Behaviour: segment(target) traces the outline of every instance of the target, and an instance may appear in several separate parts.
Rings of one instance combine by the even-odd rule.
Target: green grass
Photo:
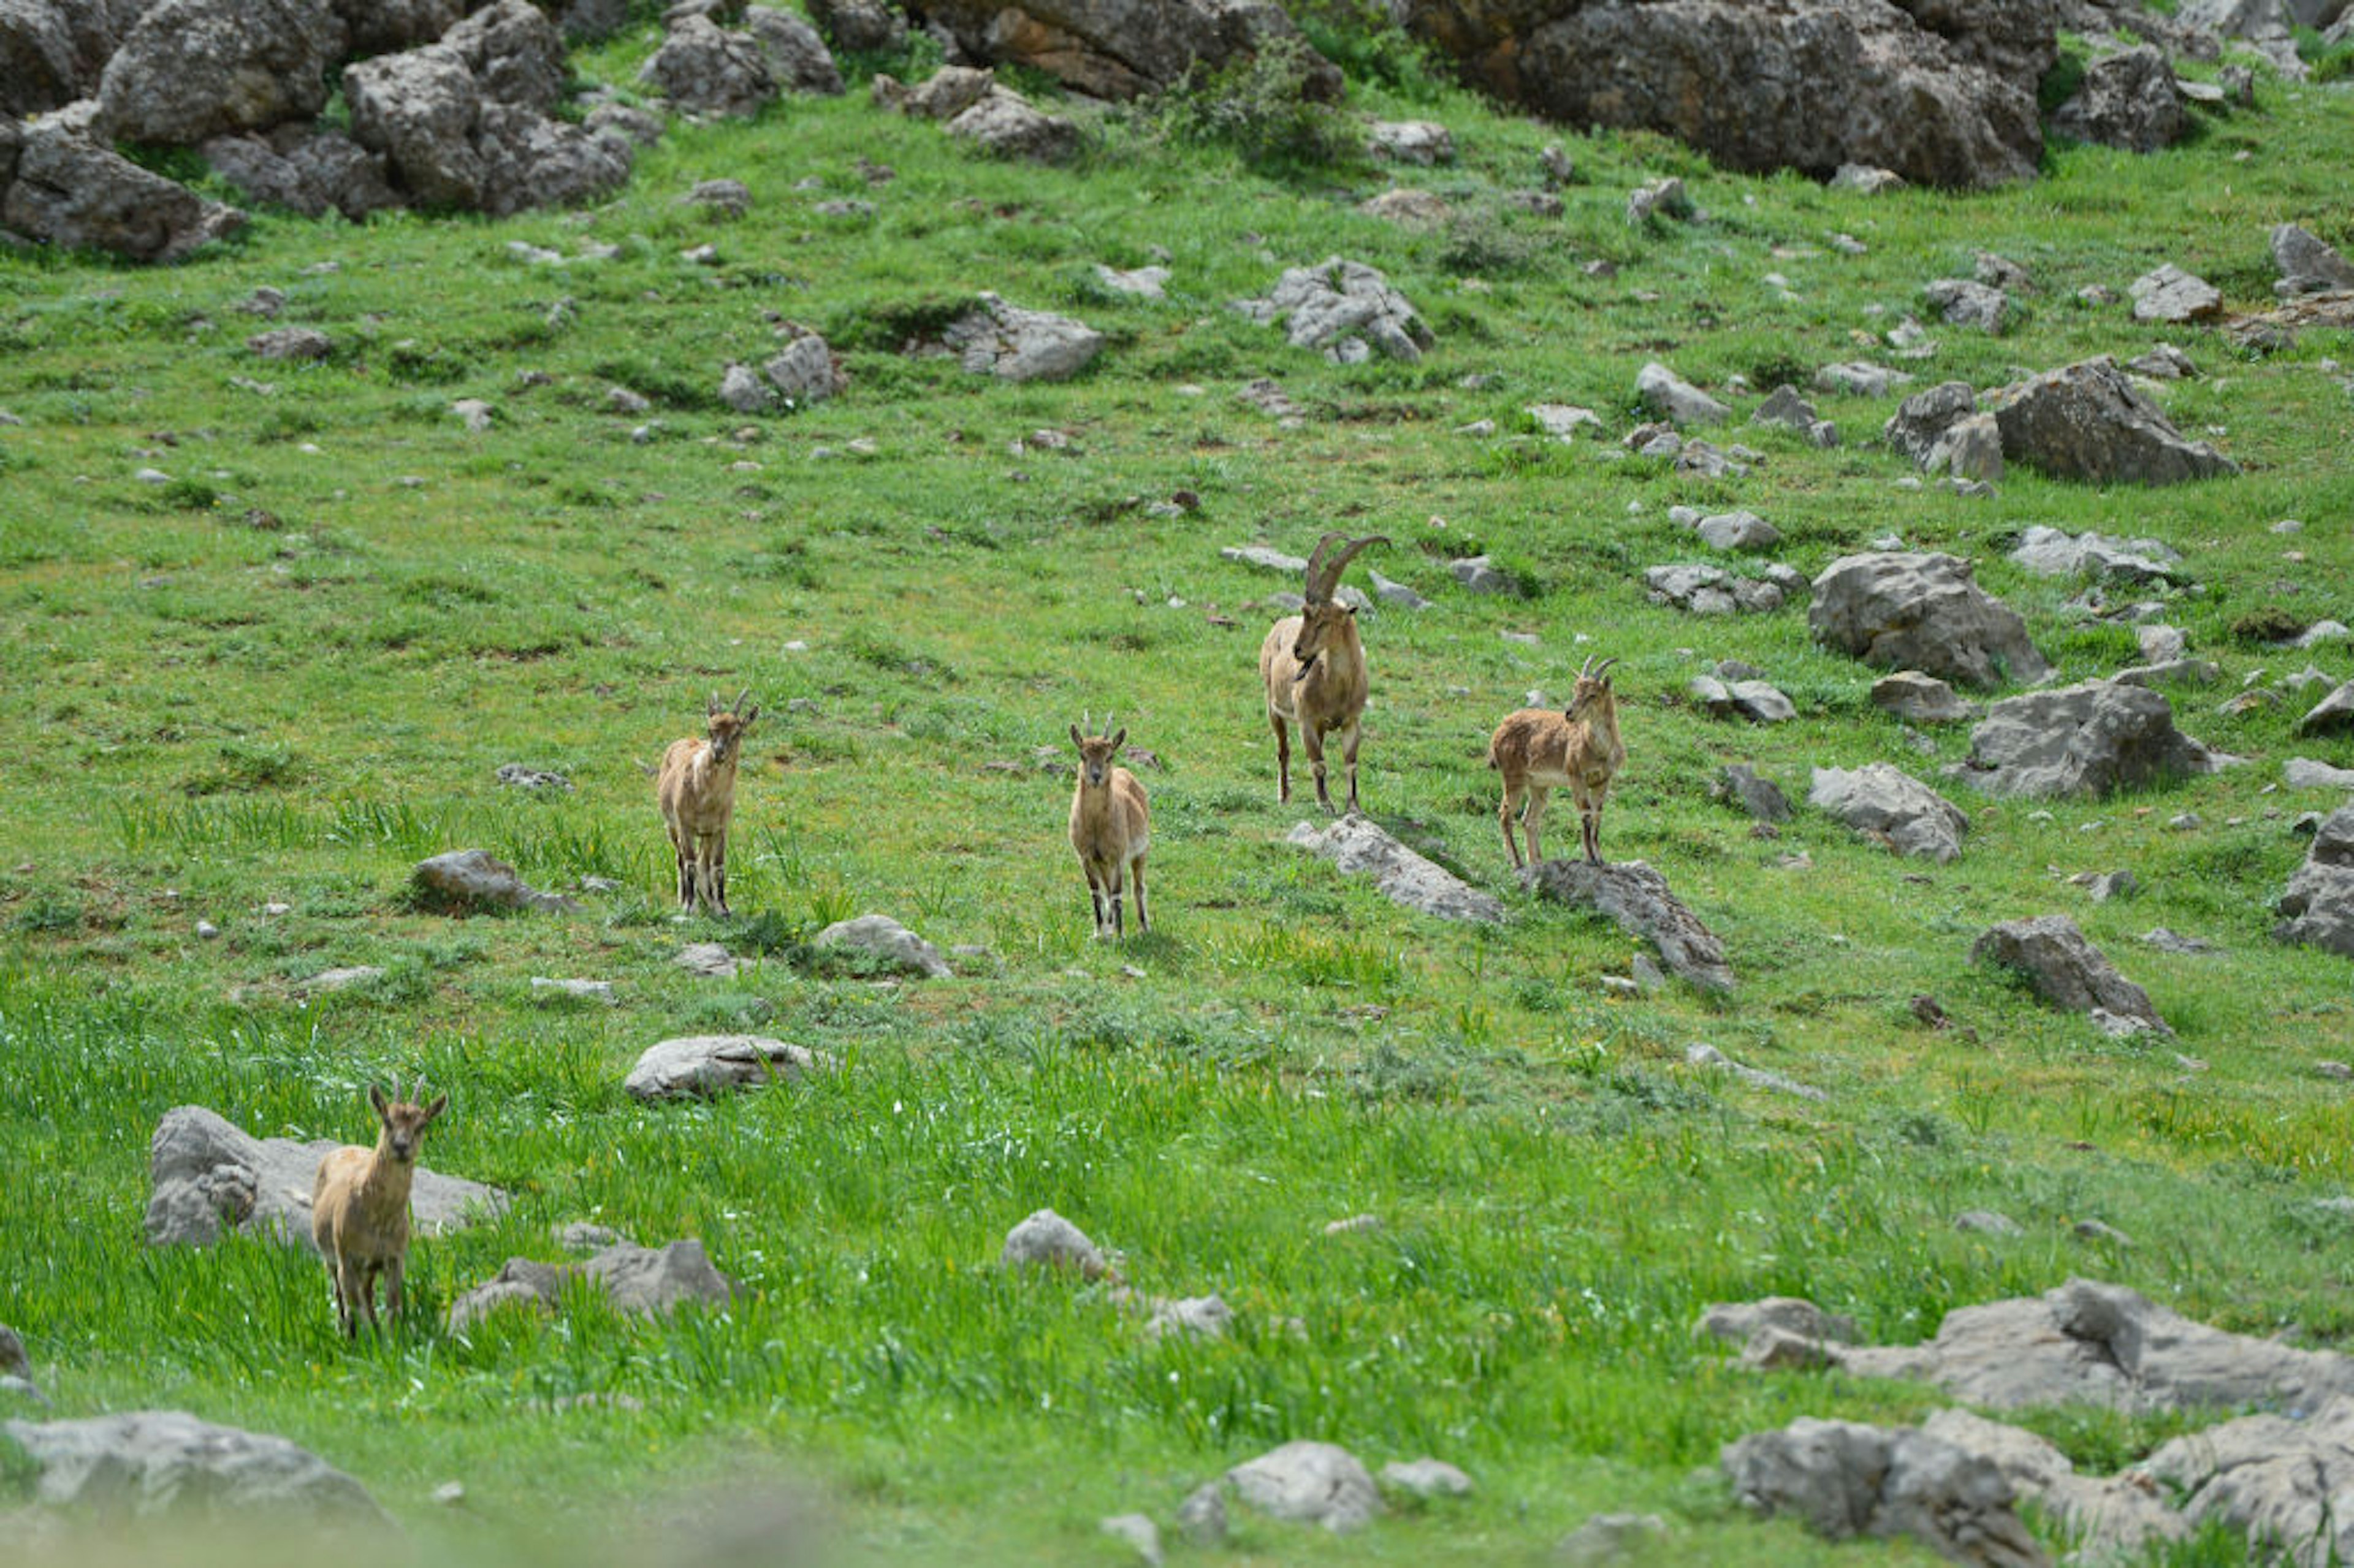
[[[1533,1563],[1594,1510],[1665,1513],[1675,1561],[1922,1562],[1902,1543],[1836,1547],[1744,1517],[1712,1474],[1722,1444],[1803,1414],[1904,1420],[1935,1406],[1925,1390],[1738,1370],[1689,1330],[1707,1301],[1800,1293],[1893,1340],[1926,1336],[1947,1308],[2096,1274],[2231,1328],[2344,1345],[2354,1234],[2312,1202],[2354,1188],[2347,1100],[2313,1064],[2354,1058],[2346,960],[2270,942],[2271,902],[2304,851],[2287,819],[2337,800],[2270,791],[2286,756],[2354,757],[2292,732],[2308,700],[2226,717],[2243,682],[2345,662],[2234,635],[2264,613],[2350,620],[2343,333],[2261,358],[2075,299],[2171,260],[2265,307],[2269,225],[2294,219],[2344,243],[2354,98],[2284,83],[2163,155],[2055,146],[2041,181],[1986,195],[1851,197],[1791,176],[1739,178],[1656,136],[1572,133],[1505,117],[1337,13],[1317,24],[1353,71],[1350,110],[1446,121],[1463,154],[1435,172],[1287,164],[1244,127],[1111,115],[1076,169],[996,165],[849,95],[777,105],[749,126],[675,126],[614,199],[582,212],[318,226],[264,212],[245,239],[168,270],[0,252],[0,1305],[65,1413],[166,1405],[295,1437],[361,1478],[431,1550],[459,1556],[610,1554],[709,1487],[811,1489],[845,1557],[1108,1563],[1100,1515],[1171,1510],[1219,1469],[1295,1436],[1464,1465],[1480,1490],[1341,1542],[1236,1514],[1238,1561]],[[1806,572],[1883,534],[1973,556],[2071,682],[2133,662],[2132,637],[2001,558],[2028,524],[2159,535],[2186,552],[2199,588],[2155,596],[2225,684],[2171,692],[2186,729],[2250,765],[2107,803],[1978,800],[1958,863],[1897,862],[1806,811],[1770,842],[1707,791],[1719,765],[1747,760],[1802,800],[1810,766],[1890,760],[1935,780],[1967,733],[1911,744],[1865,700],[1872,673],[1809,644],[1801,610],[1701,622],[1649,604],[1641,567],[1708,554],[1667,520],[1680,504],[1760,511]],[[2159,396],[2248,471],[2179,491],[2106,493],[2013,471],[1993,502],[1896,489],[1903,464],[1869,441],[1895,399],[1817,398],[1845,446],[1740,425],[1766,461],[1746,482],[1707,482],[1535,435],[1527,404],[1585,403],[1622,432],[1647,358],[1719,390],[1856,357],[1982,248],[2027,265],[2041,287],[2002,340],[1933,324],[1925,384],[2177,343],[2205,374]],[[363,1137],[367,1081],[421,1073],[454,1096],[427,1161],[514,1191],[504,1220],[415,1249],[409,1323],[346,1347],[314,1262],[259,1242],[158,1254],[142,1245],[147,1134],[169,1106],[202,1102],[259,1135]],[[1327,526],[1392,536],[1367,562],[1437,605],[1363,618],[1374,683],[1362,790],[1377,821],[1513,906],[1494,933],[1424,922],[1287,845],[1252,661],[1280,581],[1218,558],[1228,543],[1306,549]],[[1629,760],[1605,818],[1606,853],[1650,862],[1727,941],[1740,993],[1617,996],[1636,945],[1595,918],[1528,902],[1506,875],[1485,736],[1535,686],[1560,697],[1586,652],[1616,654]],[[652,1244],[693,1234],[748,1289],[729,1311],[631,1323],[589,1302],[450,1337],[437,1326],[456,1294],[587,1217]],[[1154,933],[1097,946],[1064,835],[1066,725],[1109,707],[1152,752]],[[642,771],[721,692],[752,687],[766,711],[746,755],[730,866],[737,923],[672,920],[669,853]],[[1226,307],[1334,251],[1383,268],[1437,333],[1424,363],[1332,366]],[[1988,924],[2069,912],[2177,1024],[2176,1043],[2113,1043],[1966,960]],[[1111,346],[1073,383],[1006,387],[903,352],[981,290],[1088,319]],[[1106,1290],[1008,1279],[992,1266],[1004,1231],[1042,1205],[1080,1224],[1149,1295],[1224,1294],[1239,1316],[1227,1342],[1155,1342]],[[648,1109],[619,1089],[638,1052],[668,1034],[742,1028],[824,1049],[839,1070],[730,1103]],[[479,845],[550,888],[612,879],[580,916],[450,919],[403,894],[417,859]],[[779,316],[822,330],[850,373],[843,398],[750,420],[716,402],[720,369],[774,353]],[[819,926],[872,909],[986,952],[952,980],[904,984],[808,948]],[[1686,679],[1723,656],[1759,664],[1801,711],[1774,730],[1711,722],[1683,701]],[[266,283],[338,346],[315,366],[255,361],[237,304]],[[2127,1463],[2180,1428],[2065,1411],[2032,1420],[2091,1470]],[[1465,218],[1424,233],[1355,210],[1394,179],[1439,191]],[[1829,1092],[1808,1104],[1688,1068],[1696,1040]],[[1667,173],[1691,185],[1698,220],[1628,229],[1623,192]],[[1553,221],[1509,208],[1558,140],[1581,171]],[[1168,252],[1166,304],[1107,295],[1091,274]],[[724,223],[674,198],[721,174],[752,187],[752,216]],[[732,980],[693,980],[670,959],[705,938],[758,960]],[[626,84],[650,44],[643,29],[580,57],[588,75]],[[1484,550],[1523,595],[1470,597],[1444,562]],[[610,979],[617,1008],[535,997],[532,975]],[[494,783],[503,761],[561,769],[576,788],[541,799]],[[2095,906],[2062,876],[2131,867],[2145,891]],[[1286,430],[1235,394],[1275,376],[1307,418]],[[2002,1209],[2027,1234],[1997,1243],[1950,1229],[1963,1209]],[[515,262],[507,241],[619,254],[556,270]],[[2218,942],[2206,959],[2143,948],[2158,924]],[[311,975],[363,962],[382,980],[314,997]],[[2105,1250],[2068,1234],[2093,1216],[2135,1239]],[[478,435],[448,410],[470,396],[498,409]],[[650,417],[608,412],[612,385],[652,399]],[[1915,991],[1971,1033],[1921,1029]]]

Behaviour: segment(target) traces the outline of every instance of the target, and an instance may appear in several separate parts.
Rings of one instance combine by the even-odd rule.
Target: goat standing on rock
[[[386,1284],[386,1314],[397,1321],[402,1309],[404,1266],[409,1237],[409,1201],[417,1154],[427,1128],[448,1107],[446,1093],[426,1107],[416,1103],[424,1087],[420,1080],[404,1101],[390,1102],[385,1091],[371,1085],[368,1097],[382,1127],[374,1150],[350,1145],[329,1152],[318,1165],[312,1199],[313,1240],[332,1273],[340,1327],[347,1337],[356,1338],[363,1312],[371,1327],[380,1327],[376,1304],[376,1279],[382,1275]]]
[[[1369,690],[1369,673],[1352,606],[1337,602],[1334,594],[1350,559],[1369,546],[1391,542],[1380,535],[1350,542],[1342,533],[1325,533],[1306,567],[1302,612],[1277,622],[1265,639],[1258,657],[1267,715],[1278,743],[1279,802],[1289,800],[1288,721],[1298,725],[1314,776],[1319,801],[1328,812],[1334,810],[1327,782],[1325,736],[1337,732],[1348,772],[1348,810],[1358,811],[1357,763],[1362,715]]]
[[[1144,863],[1150,841],[1147,793],[1133,774],[1113,762],[1127,736],[1125,727],[1107,736],[1084,735],[1076,724],[1069,732],[1081,758],[1069,817],[1069,837],[1089,886],[1094,910],[1096,938],[1124,935],[1122,885],[1124,872],[1132,872],[1140,933],[1150,929],[1146,901]]]
[[[758,704],[745,711],[748,688],[729,708],[721,708],[716,693],[706,701],[706,736],[680,738],[667,748],[657,774],[657,799],[675,851],[679,907],[691,913],[699,898],[705,909],[728,916],[726,884],[726,842],[731,818],[740,743],[760,714]]]
[[[1522,823],[1527,835],[1529,862],[1541,861],[1540,829],[1551,789],[1566,783],[1579,810],[1585,861],[1602,864],[1598,853],[1599,819],[1609,783],[1626,758],[1608,670],[1618,661],[1613,657],[1596,668],[1590,655],[1581,668],[1566,712],[1524,708],[1505,717],[1491,737],[1487,764],[1500,773],[1504,790],[1500,816],[1505,842],[1516,867],[1523,863],[1513,829],[1515,809],[1524,793],[1528,800]]]

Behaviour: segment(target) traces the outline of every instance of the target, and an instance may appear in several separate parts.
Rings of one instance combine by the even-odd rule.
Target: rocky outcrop
[[[2044,373],[2004,389],[1994,410],[2006,458],[2055,478],[2099,483],[2168,484],[2239,472],[2238,467],[2207,443],[2187,441],[2157,404],[2135,387],[2112,357],[2105,356]]]
[[[1312,267],[1288,269],[1267,297],[1234,302],[1236,310],[1265,324],[1283,323],[1291,346],[1320,349],[1333,363],[1360,363],[1376,352],[1408,363],[1418,361],[1434,338],[1416,309],[1379,270],[1335,255]]]
[[[1917,1427],[1885,1428],[1854,1422],[1800,1417],[1781,1430],[1753,1434],[1725,1446],[1721,1463],[1742,1503],[1762,1515],[1793,1514],[1826,1539],[1912,1536],[1950,1561],[1987,1568],[2048,1568],[2051,1559],[2015,1513],[2013,1487],[1997,1464]]]
[[[403,196],[391,185],[387,162],[342,133],[299,123],[280,126],[264,134],[217,137],[203,143],[202,153],[214,170],[252,202],[285,207],[311,218],[333,210],[357,223],[372,212],[403,206]]]
[[[1150,94],[1177,84],[1197,64],[1215,70],[1275,44],[1300,51],[1307,68],[1306,87],[1310,97],[1330,101],[1341,96],[1341,71],[1310,48],[1284,8],[1273,0],[911,0],[905,7],[915,22],[951,40],[963,59],[984,64],[1017,64],[1044,72],[1092,97],[1119,101]]]
[[[42,1505],[120,1518],[186,1520],[215,1523],[226,1518],[339,1526],[397,1535],[398,1528],[360,1482],[286,1438],[207,1423],[184,1412],[153,1410],[42,1423],[7,1421],[0,1430],[22,1453],[37,1476],[36,1497]]]
[[[2218,763],[2206,747],[2176,728],[2170,703],[2161,693],[2136,684],[2096,680],[2051,691],[2027,694],[1993,704],[1972,735],[1970,754],[1958,769],[1959,777],[1989,795],[2038,798],[2104,798],[2119,789],[2211,773]]]
[[[1522,884],[1549,900],[1595,909],[1631,935],[1652,942],[1670,969],[1703,991],[1729,995],[1736,982],[1721,939],[1674,895],[1661,874],[1641,862],[1595,864],[1581,859],[1551,859],[1521,869]]]
[[[61,107],[83,96],[95,80],[93,72],[113,43],[110,36],[99,42],[94,61],[76,30],[78,18],[86,26],[103,7],[70,5],[68,0],[0,0],[0,117],[27,116]],[[97,30],[102,35],[111,31],[101,20]]]
[[[461,1334],[484,1317],[505,1307],[521,1306],[549,1313],[560,1309],[567,1285],[581,1279],[602,1292],[617,1312],[645,1317],[662,1317],[690,1302],[723,1308],[734,1297],[736,1283],[715,1267],[700,1240],[684,1239],[652,1249],[624,1241],[615,1242],[578,1264],[551,1265],[519,1257],[510,1258],[494,1278],[459,1296],[451,1304],[447,1319],[449,1332]]]
[[[965,370],[1010,381],[1066,380],[1080,373],[1102,351],[1103,335],[1074,319],[1013,306],[992,292],[983,292],[975,308],[950,324],[945,334],[947,344],[960,355]]]
[[[1816,768],[1812,772],[1808,803],[1857,831],[1882,841],[1895,853],[1946,863],[1959,856],[1969,819],[1932,789],[1890,764],[1872,763],[1853,770]]]
[[[2179,585],[2190,580],[2179,551],[2154,538],[2118,538],[2090,531],[2073,535],[2055,528],[2039,524],[2028,527],[2008,558],[2022,567],[2044,576],[2091,577],[2103,581],[2137,585]]]
[[[1950,555],[1882,552],[1846,556],[1835,561],[1815,578],[1808,624],[1815,640],[1882,668],[1913,669],[1972,686],[1991,687],[2007,681],[2031,682],[2043,678],[2051,668],[2029,639],[2022,618],[1978,587],[1971,562]]]
[[[2333,811],[2318,827],[2306,862],[2293,874],[2277,904],[2283,918],[2272,934],[2281,941],[2311,945],[2354,959],[2354,805]]]
[[[1825,179],[1845,164],[1878,164],[1921,184],[1975,188],[2033,176],[2042,147],[2035,99],[2037,84],[2057,56],[2050,0],[1914,0],[1902,6],[1881,0],[1665,0],[1641,5],[1585,5],[1577,0],[1400,0],[1392,9],[1408,29],[1455,58],[1480,85],[1563,123],[1649,129],[1679,136],[1730,167],[1752,171],[1793,167]]]
[[[2298,225],[2284,223],[2274,228],[2270,238],[2271,254],[2280,276],[2274,286],[2274,293],[2285,299],[2307,293],[2354,291],[2354,267],[2337,249]]]
[[[102,122],[110,134],[123,141],[190,146],[214,136],[264,129],[316,115],[327,101],[329,68],[339,58],[345,42],[345,26],[326,0],[159,0],[129,31],[103,69],[99,92]]]
[[[225,1227],[313,1248],[310,1205],[316,1171],[322,1157],[343,1145],[331,1139],[301,1143],[287,1139],[255,1139],[205,1107],[185,1105],[164,1113],[150,1145],[152,1193],[143,1222],[150,1245],[211,1245]],[[437,1173],[419,1165],[415,1171],[411,1193],[412,1223],[417,1234],[432,1235],[496,1214],[506,1205],[505,1194],[489,1186]]]
[[[2062,1011],[2090,1014],[2106,1033],[2121,1034],[2146,1031],[2171,1034],[2143,988],[2125,978],[2066,916],[2052,915],[1999,924],[1982,934],[1971,949],[1971,961],[2011,970],[2026,978],[2040,997]]]
[[[1325,1442],[1294,1441],[1228,1470],[1225,1478],[1246,1502],[1274,1518],[1320,1525],[1338,1534],[1361,1530],[1384,1510],[1377,1487],[1361,1462],[1345,1449]]]
[[[64,248],[101,249],[137,262],[178,261],[207,243],[241,230],[248,222],[245,213],[200,197],[181,185],[133,164],[91,136],[77,118],[59,113],[21,127],[14,177],[0,198],[0,228],[32,240]]]
[[[482,909],[532,909],[559,913],[577,913],[582,906],[569,896],[533,889],[522,881],[514,868],[482,849],[444,853],[420,863],[413,869],[410,885],[412,895],[424,906],[454,913]]]
[[[2179,142],[2188,128],[2188,117],[2171,69],[2160,50],[2146,46],[2103,57],[2086,68],[2078,91],[2053,111],[2051,129],[2058,135],[2147,154]]]

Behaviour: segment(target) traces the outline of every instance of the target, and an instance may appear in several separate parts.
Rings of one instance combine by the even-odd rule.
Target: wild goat
[[[1516,866],[1523,863],[1513,831],[1514,809],[1525,792],[1527,802],[1523,821],[1530,862],[1541,861],[1540,830],[1551,789],[1566,783],[1579,810],[1585,860],[1598,865],[1599,821],[1609,783],[1625,760],[1609,671],[1616,657],[1595,668],[1590,655],[1579,672],[1566,712],[1524,708],[1507,716],[1493,732],[1487,764],[1500,772],[1504,792],[1500,815],[1505,842]]]
[[[740,743],[760,714],[758,704],[744,710],[748,688],[728,708],[722,708],[716,693],[706,700],[706,736],[680,738],[667,747],[656,776],[657,799],[675,852],[680,909],[692,912],[700,897],[703,907],[728,916],[726,880],[726,842],[732,813]]]
[[[1122,878],[1132,872],[1140,931],[1149,931],[1144,865],[1150,840],[1147,793],[1134,775],[1114,762],[1127,736],[1124,727],[1107,736],[1084,735],[1075,724],[1069,734],[1081,757],[1069,816],[1069,840],[1081,863],[1093,900],[1096,938],[1123,936]]]
[[[1328,789],[1324,736],[1337,732],[1348,770],[1348,810],[1358,810],[1357,759],[1370,678],[1352,607],[1336,601],[1334,594],[1346,566],[1364,547],[1390,543],[1384,535],[1347,542],[1344,534],[1325,533],[1306,567],[1302,613],[1280,620],[1268,631],[1258,655],[1267,715],[1278,743],[1279,801],[1288,801],[1290,746],[1287,722],[1298,725],[1314,776],[1319,801],[1329,812],[1334,810]]]
[[[330,1270],[335,1291],[339,1324],[346,1336],[355,1338],[363,1310],[371,1328],[379,1326],[376,1304],[376,1279],[380,1274],[386,1281],[386,1313],[397,1321],[402,1308],[404,1262],[409,1238],[409,1198],[417,1155],[427,1128],[448,1107],[446,1093],[426,1107],[416,1103],[424,1087],[420,1079],[405,1100],[392,1103],[384,1090],[371,1085],[368,1097],[382,1126],[374,1150],[349,1145],[324,1155],[316,1172],[312,1201],[313,1238]]]

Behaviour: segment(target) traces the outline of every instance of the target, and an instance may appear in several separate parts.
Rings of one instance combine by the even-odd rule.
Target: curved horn
[[[1576,679],[1582,681],[1591,678],[1593,674],[1594,654],[1589,653],[1585,659],[1578,673]]]
[[[1601,679],[1605,677],[1611,667],[1620,661],[1617,655],[1606,660],[1593,671],[1593,678]]]
[[[730,708],[731,712],[740,714],[746,702],[749,695],[749,688],[744,688]]]
[[[1335,531],[1323,534],[1307,568],[1305,599],[1310,603],[1330,602],[1349,562],[1363,549],[1374,545],[1388,546],[1391,542],[1386,536],[1375,535],[1349,542],[1345,534]],[[1344,541],[1338,553],[1328,555],[1336,541]]]

